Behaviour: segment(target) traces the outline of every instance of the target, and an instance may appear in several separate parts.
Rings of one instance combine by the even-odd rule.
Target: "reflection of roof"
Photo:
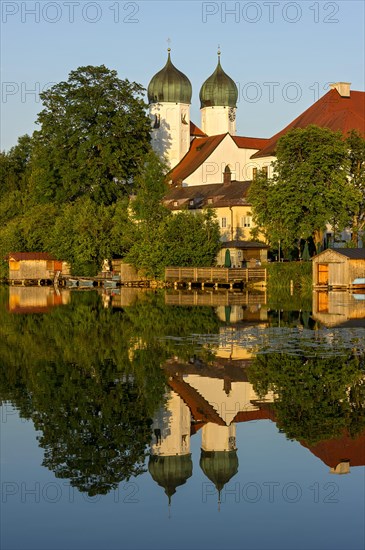
[[[175,166],[167,176],[167,179],[175,182],[186,179],[190,175],[202,165],[203,163],[211,154],[228,134],[222,134],[203,138],[196,138],[191,142],[190,149],[177,165]]]
[[[16,252],[14,253],[12,252],[7,255],[7,259],[12,259],[16,261],[29,260],[56,260],[56,258],[48,253],[40,252]]]
[[[189,408],[194,419],[206,422],[211,422],[220,425],[225,426],[226,424],[218,414],[210,403],[194,388],[182,380],[174,376],[170,376],[168,382],[169,386],[180,396]]]
[[[216,357],[215,356],[214,363],[204,363],[200,361],[194,361],[186,363],[171,361],[166,362],[163,367],[165,372],[171,376],[177,372],[181,375],[194,374],[205,377],[225,380],[227,378],[233,382],[240,381],[248,382],[245,366],[246,368],[251,362],[251,360],[233,360]]]
[[[215,208],[216,206],[249,205],[246,199],[248,189],[251,182],[247,181],[233,181],[229,183],[206,184],[187,187],[179,187],[170,190],[164,199],[165,205],[172,210],[176,209],[180,209],[185,205],[189,208],[195,209],[210,205]],[[190,201],[194,201],[194,204],[190,204]]]
[[[334,468],[341,462],[345,461],[349,461],[351,466],[365,466],[365,429],[357,438],[351,438],[346,432],[339,438],[322,441],[315,445],[311,446],[300,440],[301,445],[307,448],[310,452],[316,456],[329,467]]]
[[[272,416],[269,409],[265,410],[266,409],[258,409],[260,410],[243,411],[239,411],[234,418],[232,422],[236,423],[247,422],[257,420],[263,420],[268,419],[273,420]]]
[[[350,91],[350,97],[342,97],[336,89],[332,89],[289,124],[282,130],[273,136],[268,142],[266,146],[258,152],[251,156],[252,159],[257,158],[271,156],[275,154],[278,140],[290,130],[296,128],[304,128],[312,124],[322,127],[326,127],[333,131],[341,131],[345,134],[351,130],[356,129],[363,135],[365,135],[365,114],[364,103],[365,93],[358,91]]]

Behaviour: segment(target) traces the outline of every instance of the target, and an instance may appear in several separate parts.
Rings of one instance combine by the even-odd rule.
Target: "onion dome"
[[[168,50],[168,58],[166,64],[163,69],[153,76],[148,86],[148,100],[149,104],[154,103],[165,102],[191,104],[192,86],[190,80],[172,64],[170,56],[170,47]]]
[[[235,107],[237,106],[238,90],[235,83],[223,70],[220,61],[220,51],[218,51],[218,63],[214,72],[203,84],[200,91],[201,108],[207,107],[220,106]]]
[[[164,456],[150,455],[148,469],[152,477],[160,486],[164,488],[165,493],[168,497],[170,505],[172,495],[176,493],[176,488],[186,483],[187,479],[191,478],[193,467],[190,453],[185,455]]]
[[[236,450],[230,451],[207,451],[201,450],[200,466],[204,473],[215,486],[219,494],[223,488],[238,471],[238,459]]]

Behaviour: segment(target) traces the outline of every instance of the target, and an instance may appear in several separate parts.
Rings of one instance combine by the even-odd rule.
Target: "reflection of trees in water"
[[[0,401],[12,401],[22,417],[33,420],[36,429],[42,431],[38,441],[45,452],[43,464],[55,472],[57,477],[70,479],[72,485],[90,495],[107,493],[122,480],[145,471],[145,459],[149,449],[151,418],[163,399],[165,388],[165,378],[160,365],[175,353],[188,357],[192,354],[192,344],[179,342],[178,349],[174,340],[161,338],[167,335],[184,336],[198,330],[218,331],[218,321],[210,308],[167,308],[163,302],[163,296],[152,294],[121,312],[103,308],[96,292],[74,294],[70,306],[53,310],[48,315],[8,315],[2,310],[2,336],[0,344]]]
[[[249,379],[259,396],[264,397],[270,389],[275,393],[276,397],[273,405],[278,426],[291,439],[303,440],[313,444],[322,440],[340,437],[345,429],[353,438],[365,428],[365,355],[357,355],[348,350],[344,350],[343,355],[323,358],[310,356],[314,353],[309,350],[307,355],[304,351],[299,357],[280,353],[258,354],[249,370]]]

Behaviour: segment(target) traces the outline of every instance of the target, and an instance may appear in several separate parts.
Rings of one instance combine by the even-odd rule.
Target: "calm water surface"
[[[75,291],[54,292],[53,288],[0,288],[1,520],[1,550],[217,549],[278,550],[363,550],[365,545],[365,317],[365,296],[342,293],[316,294],[309,302],[294,296],[275,302],[264,294],[202,293],[158,293],[124,289],[119,292]]]

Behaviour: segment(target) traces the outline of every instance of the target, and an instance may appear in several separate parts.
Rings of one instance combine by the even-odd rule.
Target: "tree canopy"
[[[289,247],[302,238],[312,237],[317,245],[322,242],[323,232],[329,222],[337,232],[351,225],[360,200],[360,193],[350,172],[356,169],[356,162],[351,161],[351,155],[359,156],[354,146],[355,141],[344,140],[341,133],[312,125],[305,128],[297,128],[290,131],[279,139],[277,149],[277,160],[273,163],[274,169],[273,179],[266,179],[262,173],[251,185],[249,196],[254,208],[254,220],[272,245],[280,240],[284,246]]]
[[[91,196],[97,203],[110,204],[122,195],[129,191],[134,176],[138,174],[140,165],[150,148],[150,122],[146,112],[146,106],[142,98],[143,88],[138,84],[119,79],[116,72],[102,65],[81,67],[71,72],[67,81],[58,83],[40,95],[44,107],[38,116],[39,131],[35,133],[35,164],[32,175],[32,190],[39,200],[72,201],[83,195]]]

